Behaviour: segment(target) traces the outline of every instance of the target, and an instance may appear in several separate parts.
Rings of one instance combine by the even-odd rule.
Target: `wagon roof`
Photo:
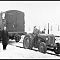
[[[8,13],[13,13],[11,14],[23,13],[22,11],[16,10],[9,10],[5,12]]]

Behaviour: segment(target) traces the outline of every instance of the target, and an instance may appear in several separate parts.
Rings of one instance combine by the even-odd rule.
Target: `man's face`
[[[6,27],[4,27],[4,30],[6,30]]]

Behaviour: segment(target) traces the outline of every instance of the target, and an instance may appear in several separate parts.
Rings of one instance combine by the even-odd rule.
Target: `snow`
[[[7,46],[7,49],[5,50],[3,50],[2,43],[0,43],[0,59],[60,59],[60,55],[56,56],[56,55],[53,51],[47,50],[47,52],[48,53],[44,54],[38,51],[38,48],[33,48],[33,50],[25,49],[23,47],[23,42],[22,44],[23,40],[22,38],[20,41],[21,42],[16,43],[15,40],[8,40],[13,43],[9,43]]]

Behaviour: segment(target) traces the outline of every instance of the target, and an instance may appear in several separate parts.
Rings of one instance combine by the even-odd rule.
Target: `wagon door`
[[[7,14],[6,12],[5,19],[6,17],[6,22],[7,30],[10,32],[15,32],[16,30],[16,15],[9,13]]]
[[[24,13],[18,13],[17,16],[17,32],[24,32],[25,27],[24,24],[25,24],[24,19]]]

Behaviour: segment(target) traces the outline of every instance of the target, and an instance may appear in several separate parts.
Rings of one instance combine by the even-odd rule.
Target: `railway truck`
[[[0,27],[0,32],[2,30],[5,25],[7,28],[7,30],[9,34],[9,39],[13,39],[11,40],[15,39],[16,42],[19,42],[21,38],[22,35],[26,34],[25,29],[25,25],[24,12],[16,10],[7,10],[9,11],[1,12],[0,15],[0,24],[1,22]]]

